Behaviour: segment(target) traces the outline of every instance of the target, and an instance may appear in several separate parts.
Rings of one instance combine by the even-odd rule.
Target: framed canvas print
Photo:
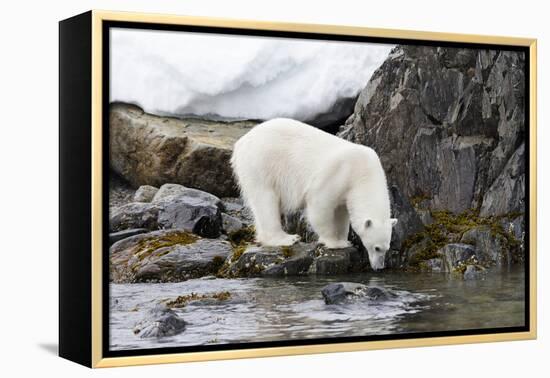
[[[449,34],[322,25],[274,23],[175,16],[92,11],[60,22],[60,356],[87,366],[98,367],[526,339],[536,338],[536,41],[532,39]]]

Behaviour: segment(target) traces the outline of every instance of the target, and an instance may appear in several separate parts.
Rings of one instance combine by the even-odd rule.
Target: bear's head
[[[385,264],[385,256],[390,246],[393,225],[394,227],[398,220],[394,218],[389,218],[384,220],[370,219],[366,220],[362,226],[356,231],[368,253],[370,264],[373,270],[379,270],[384,268]]]

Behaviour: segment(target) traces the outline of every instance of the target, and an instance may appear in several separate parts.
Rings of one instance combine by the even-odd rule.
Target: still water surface
[[[178,283],[150,284],[110,284],[110,350],[116,350],[231,343],[386,334],[524,326],[524,273],[523,266],[505,270],[491,270],[483,280],[466,281],[451,274],[389,272],[356,274],[339,277],[312,277],[256,279],[199,279]],[[186,330],[179,335],[158,339],[140,339],[131,332],[135,324],[160,300],[193,293],[206,294],[229,290],[231,298],[227,301],[193,305],[174,310],[187,322]],[[398,296],[386,301],[376,302],[360,299],[337,305],[325,305],[321,295],[321,288],[331,282],[359,282],[393,290]]]

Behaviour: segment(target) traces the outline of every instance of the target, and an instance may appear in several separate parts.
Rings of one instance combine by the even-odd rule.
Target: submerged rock
[[[124,239],[112,245],[110,249],[110,275],[111,281],[119,283],[146,282],[175,282],[216,274],[232,251],[231,243],[216,239],[207,239],[179,230],[161,230]]]
[[[176,335],[184,331],[187,323],[182,319],[172,310],[162,305],[157,305],[147,314],[143,320],[136,324],[133,330],[134,334],[141,338],[158,338]]]
[[[464,280],[476,280],[484,277],[485,273],[484,269],[478,266],[474,265],[467,265],[463,275]]]
[[[171,117],[161,117],[145,113],[142,109],[134,105],[115,103],[110,106],[109,124],[110,128],[110,162],[112,170],[127,180],[135,187],[142,185],[158,186],[168,182],[177,183],[209,192],[219,196],[234,196],[238,194],[229,161],[234,143],[257,123],[253,121],[239,121],[231,122],[215,121],[193,118],[179,119]]]
[[[322,288],[321,292],[326,304],[339,304],[351,298],[364,298],[375,301],[380,300],[386,300],[395,297],[396,295],[388,290],[378,287],[369,287],[363,284],[347,282],[341,283],[332,283]]]

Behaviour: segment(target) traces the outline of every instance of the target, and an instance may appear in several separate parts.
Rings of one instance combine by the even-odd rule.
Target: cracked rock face
[[[446,48],[422,46],[397,46],[373,76],[358,98],[354,113],[341,128],[339,136],[351,141],[373,147],[379,154],[391,184],[396,185],[407,199],[420,195],[429,199],[431,209],[449,210],[456,213],[472,208],[481,208],[484,215],[502,215],[522,206],[525,168],[523,157],[525,106],[524,100],[525,80],[524,74],[525,58],[523,52]]]

